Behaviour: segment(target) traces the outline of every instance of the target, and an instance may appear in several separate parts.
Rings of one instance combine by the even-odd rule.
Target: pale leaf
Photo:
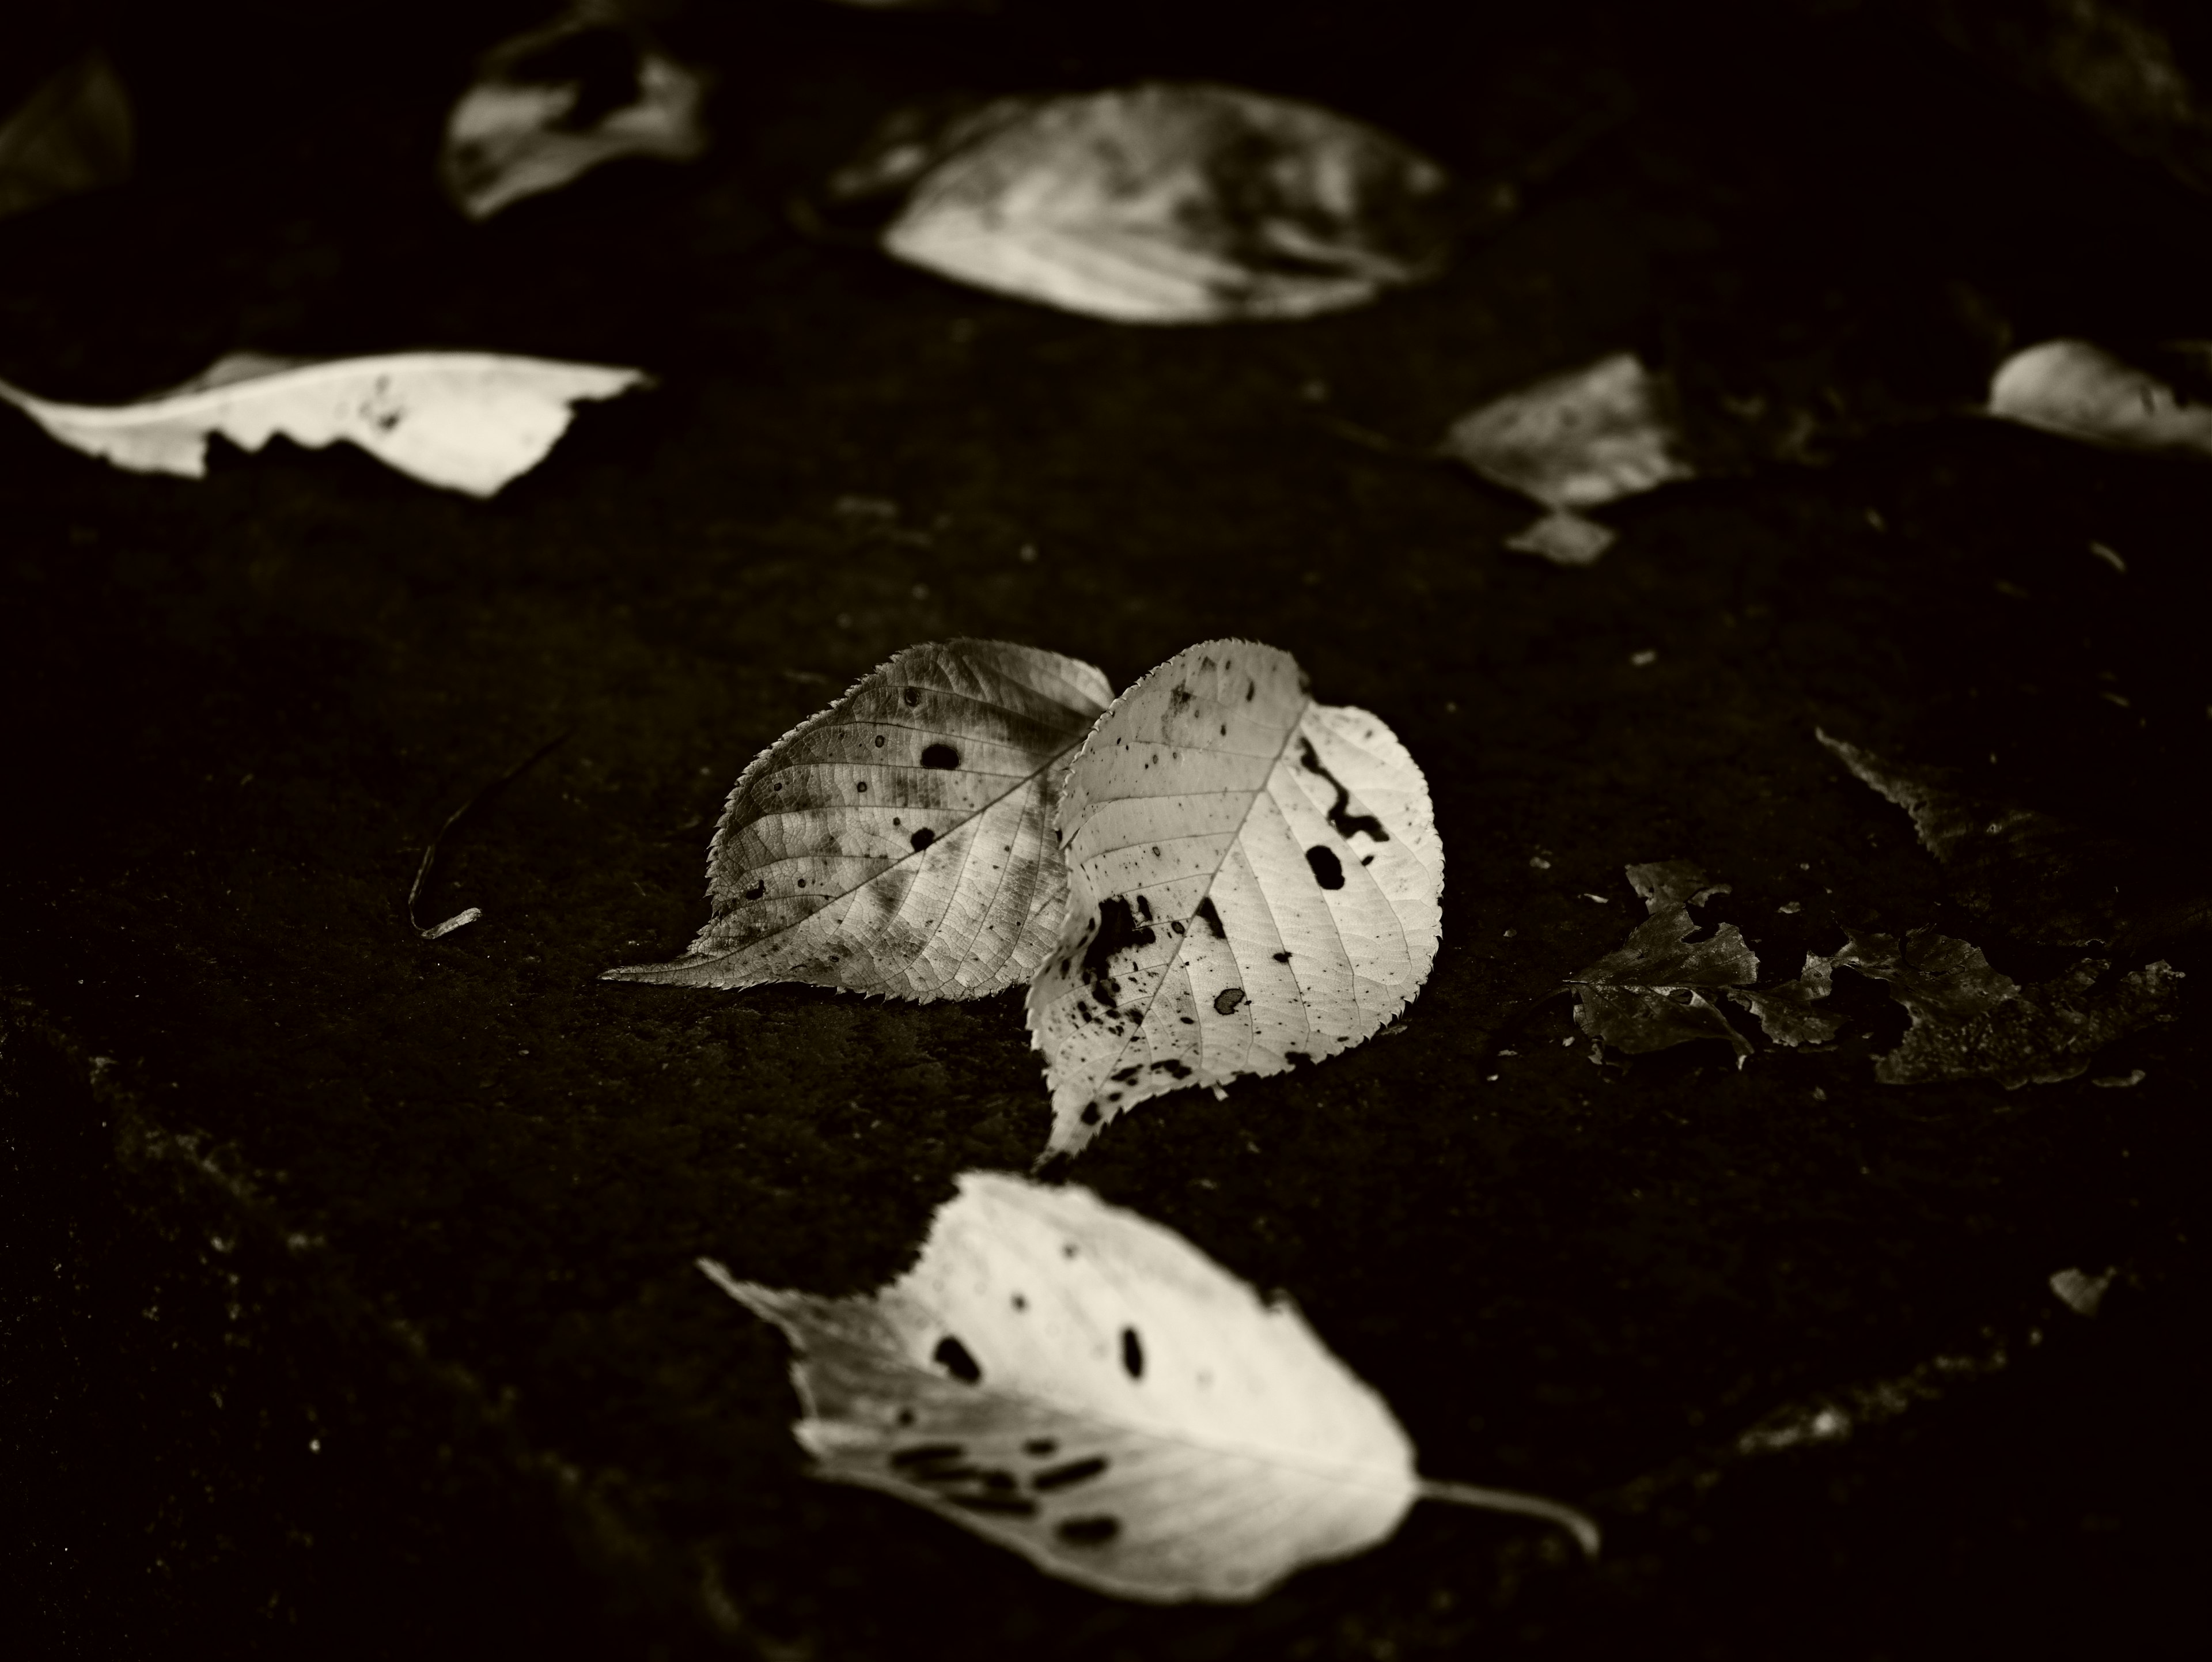
[[[1725,988],[1750,984],[1757,976],[1758,961],[1735,925],[1725,922],[1707,940],[1691,943],[1686,938],[1698,928],[1687,910],[1729,886],[1711,884],[1701,868],[1684,861],[1630,866],[1626,874],[1646,904],[1648,916],[1622,947],[1567,980],[1581,996],[1576,1022],[1593,1038],[1630,1054],[1645,1053],[1699,1038],[1720,1038],[1736,1050],[1740,1068],[1753,1049],[1713,1001]]]
[[[792,1374],[805,1414],[794,1429],[823,1477],[875,1488],[921,1506],[1025,1555],[1043,1570],[1107,1594],[1154,1602],[1255,1599],[1300,1566],[1358,1553],[1386,1540],[1423,1495],[1545,1517],[1595,1550],[1595,1528],[1577,1512],[1538,1498],[1425,1482],[1415,1475],[1413,1446],[1381,1397],[1330,1354],[1287,1300],[1271,1303],[1172,1231],[1077,1189],[1039,1186],[1005,1174],[968,1172],[937,1215],[915,1267],[876,1294],[835,1300],[739,1282],[711,1259],[700,1267],[731,1295],[784,1330],[797,1352]]]
[[[1387,287],[1421,281],[1442,269],[1447,237],[1435,210],[1449,181],[1443,167],[1366,125],[1313,106],[1218,85],[1148,83],[1122,89],[995,105],[959,130],[966,138],[920,178],[906,206],[882,235],[893,256],[960,282],[1083,314],[1125,322],[1184,323],[1310,316],[1363,304]]]
[[[2085,441],[2118,448],[2212,454],[2212,406],[2185,398],[2166,380],[2085,340],[2061,339],[2038,344],[2008,358],[1993,375],[1987,407],[1990,415]]]
[[[515,37],[486,55],[477,82],[463,94],[448,117],[439,165],[439,178],[448,196],[469,218],[482,221],[520,199],[559,188],[603,163],[630,156],[685,161],[703,154],[708,141],[701,115],[707,88],[702,74],[668,56],[644,31],[624,21],[602,19],[586,5],[544,27]]]
[[[737,989],[780,980],[915,999],[981,996],[1029,980],[1060,930],[1067,877],[1051,827],[1067,759],[1113,696],[1103,673],[1090,665],[1044,650],[1001,642],[963,640],[907,648],[760,754],[736,782],[712,845],[708,868],[713,917],[682,959],[607,971],[607,978]]]
[[[185,387],[121,406],[89,406],[46,401],[0,381],[0,399],[15,405],[60,441],[130,471],[204,478],[208,440],[216,434],[252,452],[278,435],[312,449],[344,440],[423,482],[486,498],[542,460],[568,427],[576,402],[608,399],[651,380],[641,370],[485,353],[419,352],[316,361],[241,355],[225,358]]]
[[[1444,436],[1440,450],[1488,478],[1559,512],[1589,508],[1694,476],[1670,408],[1671,397],[1664,377],[1650,372],[1635,355],[1623,351],[1579,369],[1547,378],[1487,404],[1461,418]],[[1560,558],[1548,545],[1529,550]],[[1596,558],[1593,551],[1570,563]]]
[[[52,200],[122,183],[131,175],[134,143],[133,119],[129,99],[106,54],[95,49],[48,76],[0,126],[0,218],[19,213]]]
[[[1316,704],[1295,660],[1276,648],[1228,639],[1187,648],[1123,694],[1091,735],[1072,769],[1057,826],[1071,874],[1066,931],[1028,995],[1029,1030],[1045,1056],[1055,1114],[1049,1152],[1071,1154],[1137,1103],[1184,1086],[1213,1086],[1336,1054],[1370,1038],[1404,1008],[1426,978],[1438,943],[1443,860],[1425,776],[1382,721],[1361,709]]]

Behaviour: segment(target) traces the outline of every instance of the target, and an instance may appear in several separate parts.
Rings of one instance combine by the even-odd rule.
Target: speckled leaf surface
[[[1687,909],[1729,886],[1711,884],[1703,870],[1691,862],[1676,861],[1631,865],[1626,872],[1650,914],[1621,947],[1568,979],[1581,996],[1577,1024],[1594,1038],[1631,1054],[1657,1050],[1698,1038],[1717,1038],[1732,1044],[1741,1063],[1753,1050],[1713,1001],[1723,988],[1749,985],[1757,977],[1758,961],[1735,924],[1724,924],[1703,942],[1687,940],[1698,927]]]
[[[1188,1085],[1215,1085],[1335,1054],[1364,1040],[1404,1008],[1427,977],[1440,934],[1443,857],[1425,776],[1386,725],[1367,711],[1316,703],[1295,659],[1273,648],[1225,639],[1185,648],[1121,696],[1090,737],[1072,769],[1057,826],[1071,874],[1066,930],[1028,995],[1030,1032],[1046,1058],[1055,1114],[1050,1151],[1076,1153],[1106,1123],[1149,1098]]]
[[[131,472],[204,478],[208,441],[216,433],[251,452],[280,435],[311,449],[344,440],[397,470],[434,485],[485,498],[541,462],[569,425],[576,402],[609,399],[649,381],[639,369],[485,353],[420,352],[318,361],[232,354],[183,387],[131,404],[100,407],[52,402],[0,382],[0,399],[17,406],[59,441]]]
[[[1097,93],[1038,100],[1019,113],[1001,103],[972,142],[957,149],[923,176],[882,240],[894,257],[958,281],[1078,313],[1126,322],[1169,324],[1310,316],[1364,304],[1389,287],[1419,281],[1441,270],[1447,244],[1434,208],[1450,181],[1442,167],[1370,127],[1315,106],[1209,84],[1147,83]]]
[[[737,989],[775,981],[801,981],[865,993],[920,999],[981,996],[1027,980],[1042,962],[1060,928],[1067,880],[1050,825],[1067,758],[1113,696],[1100,670],[1053,652],[1004,642],[964,640],[908,648],[872,673],[836,702],[770,746],[748,766],[732,791],[708,855],[709,922],[682,959],[609,971],[608,978]]]
[[[937,1215],[918,1263],[875,1294],[830,1300],[738,1282],[711,1261],[701,1266],[732,1296],[784,1330],[799,1352],[792,1373],[805,1413],[795,1431],[825,1477],[880,1489],[927,1508],[1025,1555],[1048,1572],[1120,1597],[1158,1601],[1255,1598],[1300,1565],[1360,1552],[1389,1537],[1418,1495],[1412,1445],[1380,1397],[1338,1361],[1288,1303],[1270,1303],[1174,1232],[1075,1188],[1042,1187],[1005,1174],[969,1172]]]

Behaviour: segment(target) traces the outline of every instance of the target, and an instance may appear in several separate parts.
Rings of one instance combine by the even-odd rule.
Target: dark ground
[[[1905,1016],[1871,982],[1838,977],[1847,1036],[1832,1055],[1762,1051],[1741,1075],[1711,1043],[1594,1069],[1552,989],[1626,932],[1631,861],[1698,861],[1776,980],[1856,924],[1964,934],[2024,982],[2078,955],[2009,941],[1954,906],[1906,824],[1814,742],[1814,726],[2136,837],[2149,864],[2202,860],[2209,476],[1956,418],[1876,435],[1831,466],[1676,489],[1611,513],[1621,543],[1583,571],[1503,551],[1530,509],[1455,472],[1345,443],[1313,405],[1423,444],[1473,403],[1623,344],[1825,378],[1869,405],[1971,403],[2002,337],[2212,335],[2212,210],[1863,8],[1720,41],[1716,14],[1549,12],[1540,30],[1476,9],[1454,34],[1403,13],[1276,8],[1195,29],[1164,9],[902,19],[794,8],[694,18],[694,49],[722,64],[716,151],[689,170],[627,165],[471,228],[428,188],[440,118],[476,52],[533,7],[386,9],[341,46],[307,41],[299,12],[180,13],[118,37],[148,161],[137,184],[0,223],[0,375],[55,397],[135,397],[237,347],[329,353],[451,344],[646,365],[660,390],[586,412],[547,464],[488,506],[425,489],[347,449],[216,454],[206,482],[127,476],[0,420],[6,743],[5,1441],[22,1655],[1012,1657],[2178,1656],[2201,1641],[2204,1269],[2189,1223],[2204,1168],[2203,991],[2097,1063],[2139,1087],[1875,1085]],[[1327,1342],[1391,1401],[1432,1473],[1588,1503],[1610,1532],[1601,1564],[1566,1567],[1513,1521],[1420,1507],[1394,1542],[1241,1610],[1112,1604],[891,1500],[805,1478],[781,1341],[690,1267],[705,1251],[758,1282],[843,1293],[896,1275],[962,1168],[1027,1167],[1049,1118],[1017,999],[908,1008],[786,987],[730,995],[599,983],[600,968],[673,953],[699,925],[704,843],[726,786],[755,752],[902,645],[969,633],[1086,656],[1121,685],[1190,641],[1236,633],[1294,650],[1322,697],[1382,714],[1427,770],[1449,855],[1444,946],[1407,1031],[1308,1071],[1146,1105],[1066,1172],[1300,1302]],[[1132,73],[1202,73],[1322,98],[1398,129],[1470,175],[1509,169],[1592,102],[1633,86],[1642,113],[1436,286],[1333,320],[1206,332],[1125,329],[995,300],[788,233],[779,209],[901,97],[951,86],[1076,85]],[[1715,1452],[1775,1406],[1972,1348],[2009,1335],[2010,1365],[1843,1441],[1730,1464]],[[451,809],[544,740],[568,741],[461,825],[422,898],[426,922],[478,904],[482,922],[426,944],[403,915],[420,850]],[[2124,1268],[2094,1322],[2057,1303],[2051,1272]],[[2139,953],[2212,974],[2200,936]]]

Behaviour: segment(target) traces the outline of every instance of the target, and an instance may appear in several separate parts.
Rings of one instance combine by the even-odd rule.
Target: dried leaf
[[[1088,94],[1001,101],[954,125],[939,139],[903,150],[880,147],[874,161],[842,179],[842,194],[875,188],[927,161],[903,210],[882,234],[884,250],[908,263],[981,288],[1114,320],[1164,324],[1310,316],[1363,304],[1388,287],[1425,280],[1443,268],[1448,236],[1437,210],[1449,181],[1443,167],[1368,126],[1314,106],[1213,85],[1150,83]]]
[[[0,399],[16,405],[60,441],[133,472],[204,477],[208,438],[216,433],[251,452],[278,434],[309,448],[348,441],[416,479],[485,498],[541,461],[570,423],[574,403],[611,398],[651,380],[641,370],[492,354],[423,352],[316,361],[232,354],[185,386],[126,405],[90,406],[48,402],[0,381]]]
[[[675,60],[636,25],[584,5],[548,25],[511,39],[485,56],[477,82],[459,100],[448,118],[439,166],[440,182],[451,199],[470,218],[481,221],[526,197],[556,190],[603,163],[631,156],[686,161],[703,153],[708,142],[701,116],[707,88],[702,73]]]
[[[2125,449],[2212,454],[2212,406],[2185,397],[2169,382],[2084,340],[2062,339],[2039,344],[2007,358],[1992,378],[1987,408],[1990,415],[2094,444]]]
[[[876,1488],[923,1507],[1030,1559],[1042,1570],[1107,1594],[1153,1602],[1253,1600],[1303,1565],[1352,1555],[1382,1543],[1422,1495],[1548,1518],[1595,1550],[1595,1529],[1579,1513],[1537,1498],[1423,1482],[1414,1473],[1413,1446],[1381,1397],[1329,1353],[1287,1300],[1271,1304],[1172,1231],[1076,1188],[1041,1187],[1004,1174],[969,1172],[937,1215],[915,1269],[873,1294],[834,1300],[738,1282],[710,1259],[700,1267],[732,1296],[782,1330],[796,1349],[792,1376],[805,1415],[793,1429],[824,1478]]]
[[[2045,813],[1966,789],[1956,770],[1915,766],[1890,761],[1815,729],[1817,738],[1866,784],[1910,813],[1921,843],[1948,869],[1953,893],[1967,909],[2021,938],[2046,944],[2083,946],[2120,941],[2140,944],[2183,934],[2212,922],[2212,903],[2194,868],[2179,873],[2124,839],[2099,834]]]
[[[907,648],[757,756],[734,786],[708,855],[710,921],[681,960],[608,971],[607,978],[734,989],[789,980],[919,1000],[981,996],[1029,980],[1050,951],[1060,928],[1068,881],[1051,828],[1068,758],[1111,699],[1111,687],[1095,667],[1044,650],[1001,642],[963,640]]]
[[[1314,703],[1296,661],[1276,648],[1228,639],[1187,648],[1123,694],[1098,724],[1073,765],[1056,824],[1071,874],[1065,932],[1028,994],[1029,1026],[1054,1094],[1050,1153],[1076,1153],[1107,1123],[1147,1099],[1188,1085],[1219,1087],[1245,1074],[1273,1074],[1361,1044],[1404,1008],[1428,975],[1439,936],[1443,855],[1422,771],[1382,721],[1363,710]]]
[[[0,127],[0,218],[20,213],[50,201],[123,183],[131,174],[135,128],[130,100],[106,53],[95,49],[48,76]]]
[[[1723,923],[1708,940],[1692,943],[1686,939],[1698,927],[1687,909],[1729,887],[1711,883],[1701,868],[1680,861],[1629,866],[1626,874],[1647,906],[1648,915],[1623,947],[1567,980],[1581,995],[1576,1022],[1589,1036],[1631,1054],[1650,1052],[1698,1038],[1720,1038],[1736,1050],[1740,1068],[1753,1049],[1711,999],[1720,989],[1749,984],[1757,977],[1758,961],[1734,923]]]
[[[1829,961],[1808,953],[1802,978],[1762,990],[1735,990],[1727,995],[1730,1000],[1754,1014],[1770,1041],[1792,1046],[1824,1044],[1831,1040],[1842,1024],[1843,1017],[1817,1014],[1809,1008],[1815,1001],[1828,997],[1832,990]]]
[[[2064,977],[2024,989],[1988,964],[1981,949],[1923,928],[1899,939],[1881,934],[1850,939],[1826,964],[1850,967],[1888,983],[1893,997],[1909,1011],[1912,1021],[1899,1048],[1877,1061],[1876,1079],[1886,1084],[1908,1084],[1987,1077],[2014,1089],[2028,1083],[2055,1083],[2081,1075],[2104,1045],[2166,1015],[2182,974],[2161,960],[2125,976],[2102,995],[2091,990],[2110,966],[2104,959],[2084,959]]]

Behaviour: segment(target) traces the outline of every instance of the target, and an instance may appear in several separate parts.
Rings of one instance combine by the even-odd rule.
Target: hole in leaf
[[[982,1377],[981,1367],[957,1337],[949,1335],[939,1341],[933,1354],[934,1361],[957,1378],[969,1384],[979,1384]]]
[[[1341,890],[1345,886],[1345,877],[1340,860],[1334,851],[1323,845],[1316,845],[1306,849],[1306,858],[1319,886],[1325,890]]]
[[[924,768],[943,770],[957,769],[960,763],[960,753],[954,746],[937,741],[926,746],[921,756],[921,764]]]
[[[1040,1491],[1048,1491],[1073,1485],[1098,1476],[1109,1469],[1109,1462],[1103,1457],[1093,1457],[1072,1462],[1037,1472],[1031,1480],[1033,1488]]]
[[[1109,1543],[1118,1536],[1121,1528],[1118,1519],[1104,1515],[1067,1519],[1058,1525],[1056,1532],[1066,1543],[1077,1546],[1102,1546]]]
[[[1133,1379],[1141,1379],[1144,1369],[1144,1352],[1139,1336],[1133,1327],[1125,1327],[1121,1333],[1121,1352],[1123,1366]]]
[[[915,831],[910,837],[911,847],[918,852],[927,849],[935,841],[935,833],[930,828],[923,827]]]
[[[1213,1007],[1218,1014],[1226,1014],[1233,1013],[1244,1001],[1246,995],[1243,989],[1232,987],[1221,989],[1213,1001]]]

